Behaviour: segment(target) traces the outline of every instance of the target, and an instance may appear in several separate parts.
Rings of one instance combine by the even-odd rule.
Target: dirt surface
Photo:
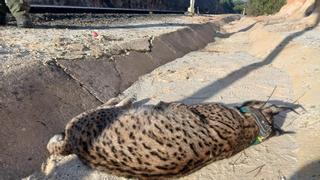
[[[270,100],[277,103],[287,102],[292,103],[296,101],[305,107],[298,110],[300,115],[289,113],[283,114],[277,118],[279,124],[283,129],[295,131],[295,134],[274,137],[263,143],[249,148],[231,158],[213,163],[182,179],[192,180],[199,179],[320,179],[320,144],[318,140],[320,136],[320,83],[319,40],[320,28],[318,24],[320,20],[319,7],[318,5],[310,16],[297,15],[297,11],[304,13],[308,9],[311,1],[289,1],[286,14],[284,9],[275,16],[252,18],[245,18],[224,26],[224,36],[216,39],[204,49],[190,53],[185,56],[165,65],[142,77],[124,93],[129,96],[135,95],[141,102],[153,104],[159,101],[181,101],[186,103],[219,102],[230,104],[240,103],[250,99],[266,100],[274,88],[278,87]],[[110,176],[87,168],[80,163],[75,155],[64,157],[50,157],[43,167],[43,171],[32,175],[28,179],[44,178],[49,179],[61,179],[65,178],[76,179],[124,179]]]

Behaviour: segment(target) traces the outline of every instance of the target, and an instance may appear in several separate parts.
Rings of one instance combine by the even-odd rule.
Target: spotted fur
[[[105,106],[81,114],[70,121],[66,126],[65,133],[54,137],[48,144],[47,148],[51,154],[67,155],[72,153],[77,155],[85,164],[91,167],[114,175],[144,179],[158,179],[184,176],[204,166],[209,163],[229,157],[248,147],[258,134],[259,130],[252,116],[241,114],[237,108],[230,108],[218,103],[187,105],[180,103],[167,103],[161,102],[155,106],[149,106],[137,108],[130,108],[131,100],[126,99],[120,103],[116,100],[112,98]],[[259,109],[271,123],[273,117],[270,108]],[[253,108],[261,108],[264,102],[253,101],[245,104]]]

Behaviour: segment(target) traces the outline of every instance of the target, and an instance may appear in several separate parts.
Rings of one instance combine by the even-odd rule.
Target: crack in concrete
[[[116,96],[120,94],[121,92],[122,78],[121,74],[117,67],[115,62],[113,61],[111,61],[113,67],[116,73],[116,75],[119,79],[119,83],[118,81],[117,86],[115,89],[116,89]]]
[[[149,47],[149,51],[147,52],[152,52],[153,45],[153,41],[155,38],[156,37],[152,36],[148,39]]]
[[[79,80],[70,73],[68,73],[68,69],[59,64],[56,60],[50,60],[52,61],[48,61],[44,63],[44,65],[51,66],[52,66],[57,69],[61,70],[65,75],[74,81],[78,84],[86,91],[95,98],[95,99],[103,104],[104,102],[100,99],[85,86],[83,82],[82,84],[80,80]]]

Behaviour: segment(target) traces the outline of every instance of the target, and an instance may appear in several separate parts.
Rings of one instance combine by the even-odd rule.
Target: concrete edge
[[[65,60],[60,59],[52,61],[83,87],[94,96],[102,102],[104,102],[117,95],[128,87],[137,80],[140,76],[150,72],[160,66],[183,56],[188,53],[205,47],[209,43],[214,41],[215,34],[219,32],[221,26],[230,22],[241,19],[241,15],[230,15],[213,22],[202,24],[191,25],[173,32],[161,35],[148,40],[149,44],[149,49],[144,51],[129,50],[125,53],[108,57],[97,59]]]

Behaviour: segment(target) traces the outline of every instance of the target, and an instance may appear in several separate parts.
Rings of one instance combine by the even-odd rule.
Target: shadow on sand
[[[224,77],[217,80],[199,90],[190,96],[181,101],[183,101],[190,98],[193,99],[200,99],[196,103],[200,103],[213,96],[242,78],[246,77],[249,73],[272,63],[275,59],[281,52],[291,41],[300,36],[311,30],[313,30],[319,24],[320,20],[320,11],[317,16],[316,21],[314,25],[305,29],[301,31],[296,32],[286,37],[282,42],[278,44],[272,52],[263,60],[259,62],[253,63],[239,69],[230,73]],[[196,98],[198,97],[202,97],[203,94],[206,94],[206,97],[200,98],[202,99]]]
[[[314,161],[309,164],[306,165],[297,171],[294,175],[289,178],[291,180],[298,180],[302,179],[311,180],[319,180],[320,178],[320,159],[315,161]]]

